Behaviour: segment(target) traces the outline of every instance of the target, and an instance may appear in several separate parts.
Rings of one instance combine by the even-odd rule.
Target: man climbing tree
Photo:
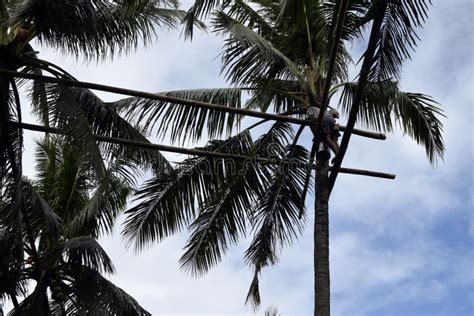
[[[330,153],[328,147],[337,155],[339,149],[338,140],[340,135],[339,130],[339,126],[335,121],[340,117],[339,112],[335,109],[331,109],[324,113],[323,119],[319,131],[317,130],[316,125],[319,116],[320,110],[318,107],[309,107],[307,111],[307,119],[313,123],[310,128],[314,136],[313,140],[317,145],[317,160],[328,160],[330,157]]]

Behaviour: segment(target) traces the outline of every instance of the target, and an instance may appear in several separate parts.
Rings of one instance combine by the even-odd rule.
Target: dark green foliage
[[[430,97],[422,94],[399,91],[398,82],[388,80],[380,82],[369,82],[366,87],[362,100],[358,114],[358,121],[364,126],[381,131],[390,132],[393,130],[395,124],[399,126],[403,132],[425,147],[426,153],[430,161],[434,163],[438,158],[442,158],[445,149],[442,137],[442,123],[438,117],[444,117],[443,111],[438,106],[437,102]],[[358,83],[345,83],[341,85],[342,91],[340,102],[343,111],[349,113],[356,88]]]
[[[126,316],[130,315],[147,316],[151,314],[141,307],[136,300],[120,288],[101,276],[101,275],[92,269],[82,268],[78,271],[74,271],[74,280],[70,286],[74,303],[68,303],[66,311],[68,315],[83,315],[86,313],[89,315],[109,315]]]
[[[127,211],[128,217],[125,223],[124,235],[130,242],[134,241],[137,249],[141,249],[153,241],[158,241],[186,227],[193,219],[197,211],[222,185],[226,175],[226,162],[221,159],[201,158],[189,158],[178,164],[177,168],[169,173],[161,173],[147,182],[142,189],[138,190],[136,195],[139,203]],[[214,141],[203,149],[211,151],[240,154],[249,154],[251,149],[251,141],[249,133],[243,133],[224,141]]]
[[[36,280],[34,291],[23,300],[18,308],[13,311],[13,315],[21,315],[35,311],[35,315],[48,315],[56,309],[65,308],[73,314],[107,312],[117,315],[148,315],[132,297],[102,277],[99,273],[114,273],[114,266],[105,251],[94,238],[111,231],[117,217],[125,207],[127,199],[131,192],[130,183],[121,177],[118,171],[122,166],[118,162],[107,164],[106,177],[98,178],[93,177],[94,171],[84,158],[86,154],[79,145],[61,137],[50,137],[38,144],[37,153],[37,179],[32,183],[25,179],[17,202],[13,204],[2,204],[0,208],[1,214],[0,228],[4,226],[9,227],[13,223],[17,223],[15,235],[20,242],[22,233],[28,230],[21,221],[15,221],[19,208],[24,208],[23,214],[27,216],[29,231],[38,242],[37,253],[40,264],[34,259],[35,253],[29,247],[11,248],[0,247],[2,252],[11,263],[6,267],[2,261],[1,272],[5,269],[9,271],[6,289],[2,289],[2,294],[15,295],[21,294],[28,280]],[[34,257],[25,267],[23,260],[23,251]],[[2,234],[1,240],[12,247],[16,244],[10,239],[3,238],[5,230],[0,230]],[[21,254],[21,261],[14,262],[14,248]],[[48,288],[51,293],[51,302],[47,293]],[[25,234],[24,238],[31,236]]]
[[[128,53],[136,48],[140,44],[150,44],[155,35],[155,28],[159,26],[175,27],[184,16],[184,12],[177,10],[177,2],[173,0],[156,2],[149,0],[129,0],[121,1],[89,0],[81,1],[28,0],[18,5],[11,15],[9,24],[13,26],[32,23],[39,42],[46,44],[73,56],[82,56],[88,59],[104,59],[122,53]]]

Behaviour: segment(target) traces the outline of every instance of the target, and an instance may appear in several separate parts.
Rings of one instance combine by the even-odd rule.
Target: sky
[[[431,95],[440,103],[447,117],[443,120],[447,152],[444,160],[433,167],[425,157],[424,149],[398,132],[388,135],[386,142],[352,137],[344,166],[395,173],[398,177],[393,181],[340,174],[331,198],[330,207],[330,239],[331,307],[333,315],[369,316],[412,315],[474,315],[474,309],[474,147],[473,140],[474,42],[471,29],[474,16],[474,1],[470,0],[435,1],[428,22],[420,33],[421,41],[412,59],[405,64],[401,84],[403,90]],[[121,229],[119,222],[115,234],[100,240],[118,269],[110,279],[131,294],[153,315],[198,315],[251,314],[251,310],[243,304],[253,272],[244,264],[243,253],[250,242],[246,239],[232,248],[222,262],[203,277],[196,279],[180,270],[178,263],[187,234],[177,235],[138,254],[126,249],[119,233]],[[134,54],[98,64],[88,64],[60,54],[47,47],[39,47],[40,57],[60,65],[80,80],[153,92],[190,88],[223,87],[228,86],[220,75],[218,53],[223,40],[212,34],[198,33],[192,43],[179,38],[179,31],[161,31],[155,44],[147,48],[141,48]],[[296,243],[282,251],[280,264],[264,270],[261,280],[262,306],[258,314],[262,314],[268,306],[275,306],[283,315],[311,315],[313,307],[312,236],[313,217],[310,215],[304,232]],[[33,141],[40,136],[28,131],[25,146],[25,173],[33,178]],[[100,93],[105,100],[116,100],[119,96]],[[309,145],[311,138],[309,131],[304,133],[304,144]],[[314,201],[312,197],[307,200],[307,208],[312,209]],[[182,160],[184,156],[171,156]]]

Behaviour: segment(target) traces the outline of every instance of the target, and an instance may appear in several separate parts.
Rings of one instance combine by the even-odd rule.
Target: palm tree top
[[[251,244],[245,254],[246,261],[255,271],[248,298],[251,303],[259,303],[258,278],[262,268],[276,263],[282,247],[292,243],[304,228],[305,216],[300,217],[306,174],[305,170],[275,166],[251,166],[237,176],[225,165],[205,174],[198,172],[203,164],[214,165],[214,160],[202,157],[187,159],[176,166],[175,172],[170,175],[160,174],[152,178],[138,191],[136,205],[127,211],[128,216],[123,233],[126,239],[140,249],[188,227],[191,231],[181,262],[183,268],[195,275],[201,275],[217,264],[230,247],[250,232],[253,236]],[[222,50],[222,71],[233,88],[164,92],[195,100],[225,104],[229,106],[248,108],[288,115],[304,115],[302,110],[312,105],[320,106],[328,67],[328,55],[340,1],[235,1],[219,7],[217,1],[209,1],[208,8],[215,8],[211,23],[213,30],[224,38]],[[433,99],[423,94],[401,91],[398,83],[402,62],[408,58],[416,45],[416,31],[426,19],[428,2],[422,1],[416,6],[413,1],[401,2],[389,1],[366,87],[363,92],[358,119],[361,124],[379,131],[392,131],[396,126],[425,147],[428,158],[433,162],[442,157],[444,150],[441,121],[442,111]],[[303,130],[294,131],[292,125],[280,122],[267,124],[270,128],[259,137],[254,130],[229,129],[229,123],[240,122],[234,115],[175,104],[134,98],[129,98],[115,103],[129,119],[136,119],[149,132],[155,132],[160,136],[173,134],[172,140],[177,142],[196,141],[207,135],[224,140],[213,140],[206,146],[205,150],[286,158],[309,163],[310,153],[298,144]],[[348,67],[353,60],[346,44],[362,39],[368,25],[373,21],[378,1],[350,1],[336,59],[335,69],[330,91],[331,105],[349,114],[358,81],[348,81]],[[265,121],[255,124],[261,126]]]

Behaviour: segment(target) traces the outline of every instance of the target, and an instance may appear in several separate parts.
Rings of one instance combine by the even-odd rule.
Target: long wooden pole
[[[346,130],[343,135],[339,151],[335,158],[333,169],[329,178],[329,193],[331,193],[342,164],[343,159],[347,150],[351,135],[354,128],[362,97],[368,78],[371,68],[373,62],[373,58],[375,53],[380,32],[383,21],[388,4],[388,0],[379,1],[371,32],[367,49],[364,55],[364,59],[359,76],[357,89],[353,99]]]
[[[277,121],[281,121],[286,122],[303,125],[312,125],[313,123],[307,120],[276,114],[255,111],[239,108],[234,108],[205,102],[186,99],[160,94],[122,88],[82,81],[63,79],[40,75],[23,73],[4,69],[0,69],[0,75],[12,76],[25,79],[58,84],[62,84],[68,86],[103,91],[118,94],[142,98],[183,105],[225,112]],[[385,140],[386,136],[382,133],[359,130],[353,130],[352,133],[364,137],[380,140]],[[340,131],[345,131],[345,126],[340,126]]]
[[[287,163],[291,164],[291,161],[285,161],[260,157],[256,157],[219,152],[215,152],[196,149],[192,149],[172,146],[147,142],[97,135],[94,135],[97,141],[112,143],[128,146],[135,147],[145,148],[162,151],[196,156],[200,156],[212,158],[246,160],[250,162],[272,164]],[[63,132],[55,128],[42,126],[33,124],[9,121],[7,122],[0,122],[0,125],[8,125],[27,130],[45,133],[60,134],[64,134]],[[368,176],[377,178],[390,179],[395,179],[397,175],[386,173],[350,168],[341,168],[339,172],[348,174]],[[299,163],[294,166],[301,166],[301,164]],[[305,168],[308,164],[303,164]]]
[[[320,112],[319,115],[316,126],[317,131],[321,126],[324,114],[328,106],[329,95],[329,91],[331,86],[334,73],[338,50],[340,41],[342,34],[345,18],[349,3],[349,0],[340,0],[340,5],[334,37],[332,38],[332,42],[329,59],[329,65],[324,87]]]

